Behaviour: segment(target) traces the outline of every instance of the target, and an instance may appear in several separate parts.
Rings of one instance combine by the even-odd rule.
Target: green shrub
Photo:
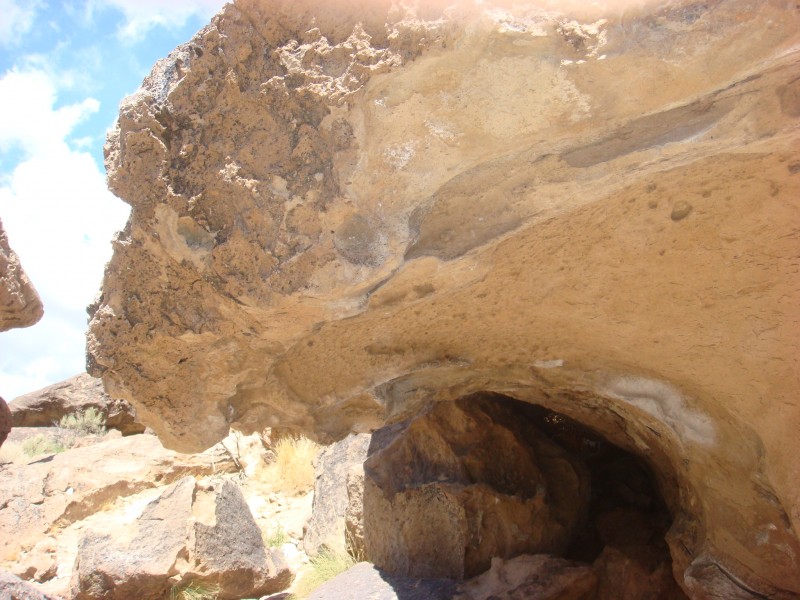
[[[289,541],[289,537],[284,528],[280,523],[275,528],[271,529],[269,535],[266,540],[266,545],[270,548],[278,548],[280,547]]]
[[[57,424],[58,427],[72,431],[80,435],[96,434],[101,435],[106,432],[106,427],[105,416],[93,406],[84,411],[62,417]]]
[[[62,452],[67,449],[62,443],[57,440],[53,439],[42,434],[26,439],[22,444],[22,450],[25,455],[30,458],[45,454],[54,454]]]

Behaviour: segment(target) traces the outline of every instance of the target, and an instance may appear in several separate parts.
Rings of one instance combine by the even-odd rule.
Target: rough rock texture
[[[366,562],[361,562],[315,589],[309,596],[309,600],[328,600],[334,598],[338,600],[362,600],[366,598],[373,600],[452,600],[457,591],[457,583],[447,579],[424,579],[400,576],[387,573]]]
[[[360,502],[358,496],[363,496],[363,466],[370,444],[370,434],[359,434],[350,436],[328,447],[320,453],[315,462],[315,478],[312,517],[309,521],[303,539],[303,545],[307,554],[314,557],[323,547],[336,551],[345,551],[349,546],[354,555],[358,555],[358,548],[352,548],[354,541],[360,548],[363,544],[363,533],[359,533],[358,506]],[[356,539],[348,539],[347,531],[352,532]],[[361,485],[356,482],[361,474]],[[349,493],[351,489],[355,490],[353,497]]]
[[[46,537],[40,541],[28,552],[19,557],[16,563],[12,569],[12,573],[24,580],[30,581],[43,582],[48,581],[55,577],[57,573],[57,562],[56,558],[57,546],[57,541],[51,537]]]
[[[194,521],[191,526],[188,542],[188,568],[181,573],[184,582],[201,581],[220,587],[219,597],[235,599],[264,595],[280,591],[290,586],[294,576],[287,566],[280,551],[266,548],[259,529],[238,486],[229,480],[223,480],[208,488],[198,490],[192,506]]]
[[[43,307],[37,292],[22,269],[18,257],[9,246],[7,236],[0,219],[0,332],[17,327],[28,327],[39,321],[43,315]],[[4,399],[0,396],[0,445],[1,447],[12,427],[12,416]]]
[[[461,585],[459,595],[455,596],[456,600],[522,600],[526,599],[547,600],[597,600],[597,579],[590,567],[565,560],[557,557],[540,554],[535,556],[522,555],[508,561],[497,558],[493,559],[491,567],[488,571]],[[660,596],[654,595],[642,595],[637,598],[656,600]]]
[[[0,561],[13,560],[22,551],[32,549],[42,538],[59,531],[70,524],[85,518],[118,498],[132,495],[147,489],[168,484],[186,475],[205,475],[236,470],[226,455],[219,455],[216,450],[200,455],[182,455],[163,448],[155,436],[144,435],[117,439],[35,460],[26,465],[6,466],[0,470],[0,531],[14,533],[0,536]]]
[[[510,558],[525,553],[564,553],[585,519],[588,508],[588,475],[584,467],[540,432],[526,415],[509,409],[510,403],[498,403],[490,394],[441,403],[411,421],[376,432],[364,470],[364,539],[366,558],[387,571],[418,577],[442,577],[456,579],[476,576],[490,568],[492,557]]]
[[[12,414],[10,409],[3,398],[0,396],[0,447],[7,438],[12,428],[13,420]]]
[[[172,587],[168,577],[176,572],[175,565],[181,552],[185,550],[187,533],[187,524],[192,515],[192,503],[195,487],[195,479],[186,476],[164,490],[157,500],[149,504],[139,518],[127,527],[122,526],[113,532],[90,532],[80,542],[72,577],[71,596],[76,600],[87,600],[97,598],[164,598]]]
[[[28,327],[39,321],[43,315],[43,306],[38,294],[23,270],[18,257],[9,246],[6,233],[0,219],[0,332],[19,327]]]
[[[0,600],[60,600],[60,597],[45,594],[40,592],[33,586],[21,580],[17,577],[6,571],[0,569]]]
[[[800,593],[800,470],[796,459],[800,412],[797,227],[800,217],[799,97],[800,10],[784,0],[660,1],[604,11],[597,7],[545,11],[526,5],[424,3],[418,12],[393,8],[386,2],[238,1],[156,67],[139,92],[124,103],[106,151],[110,187],[133,207],[129,225],[116,241],[101,300],[94,308],[88,344],[90,373],[102,376],[111,395],[133,401],[142,422],[155,428],[168,446],[186,450],[209,446],[225,436],[231,423],[245,430],[276,426],[334,439],[412,417],[433,401],[448,401],[486,390],[546,406],[587,425],[650,464],[675,520],[669,535],[675,578],[691,596],[794,598]]]
[[[638,600],[644,598],[675,600],[685,597],[675,581],[668,563],[654,560],[648,548],[636,547],[628,547],[626,552],[608,546],[595,562],[594,567],[598,582],[595,600]],[[629,523],[628,527],[635,526]]]
[[[112,399],[104,390],[102,380],[84,373],[64,381],[15,398],[9,405],[13,420],[14,427],[32,427],[51,426],[67,415],[85,411],[90,408],[95,408],[106,417],[106,427],[120,430],[125,436],[144,432],[145,427],[136,421],[136,412],[129,402],[119,399]]]
[[[285,589],[293,579],[279,552],[265,550],[261,535],[238,487],[230,481],[221,481],[209,487],[198,484],[193,477],[185,477],[165,489],[158,499],[150,503],[136,520],[112,533],[91,531],[81,540],[72,579],[71,595],[75,600],[106,599],[126,600],[134,597],[144,600],[160,600],[168,595],[171,588],[195,582],[205,582],[219,587],[218,597],[223,600],[257,596]]]

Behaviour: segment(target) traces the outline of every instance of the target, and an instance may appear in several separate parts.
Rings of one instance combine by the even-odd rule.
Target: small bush
[[[282,525],[278,524],[274,529],[271,529],[266,541],[266,545],[270,548],[279,548],[288,542],[290,538]]]
[[[270,483],[277,492],[293,495],[303,494],[313,489],[314,483],[314,471],[313,462],[319,451],[319,446],[307,438],[303,437],[286,437],[279,440],[274,448],[275,460],[269,467],[269,473]]]
[[[101,435],[106,432],[106,427],[105,416],[93,406],[84,411],[62,417],[57,424],[58,427],[75,432],[80,435],[87,435],[94,434]]]
[[[353,566],[356,562],[347,552],[336,552],[324,550],[315,557],[311,558],[308,567],[302,574],[294,590],[294,597],[298,600],[306,598],[319,586]]]
[[[173,586],[170,591],[169,600],[217,600],[220,591],[219,586],[198,582],[190,582],[189,584],[180,586]]]
[[[62,452],[67,449],[62,443],[56,440],[41,434],[35,436],[27,439],[22,444],[22,451],[27,457],[32,458],[40,455],[49,454],[54,454]]]

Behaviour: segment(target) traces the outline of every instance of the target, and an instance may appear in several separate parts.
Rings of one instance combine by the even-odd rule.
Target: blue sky
[[[222,6],[225,0],[0,0],[0,214],[11,244],[44,302],[45,317],[33,327],[0,333],[0,395],[8,401],[21,394],[58,382],[84,370],[86,308],[99,290],[104,265],[111,255],[110,239],[124,226],[129,207],[106,190],[102,150],[107,130],[113,126],[121,98],[134,92],[155,62],[179,44],[190,39]]]

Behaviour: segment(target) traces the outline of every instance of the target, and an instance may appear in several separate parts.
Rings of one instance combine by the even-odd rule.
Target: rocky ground
[[[184,549],[172,557],[158,556],[172,531],[183,531],[189,523],[202,523],[204,518],[197,506],[199,495],[220,487],[226,481],[241,492],[241,502],[231,518],[250,520],[273,572],[266,574],[278,582],[262,587],[273,592],[287,590],[309,561],[302,544],[305,525],[311,516],[313,469],[308,465],[306,478],[286,491],[270,463],[274,458],[269,439],[258,435],[244,436],[236,432],[204,453],[188,455],[166,450],[152,433],[124,435],[117,429],[91,432],[50,425],[40,418],[42,427],[14,427],[0,452],[0,568],[22,579],[47,596],[68,598],[125,597],[135,589],[135,597],[161,597],[191,581],[180,574],[180,554],[197,547],[197,539],[177,543]],[[118,404],[107,399],[99,386],[84,375],[11,402],[11,414],[24,424],[48,411],[61,416],[84,413],[87,405],[117,414]],[[181,516],[179,506],[161,510],[169,513],[169,525],[159,533],[147,528],[147,537],[158,539],[160,547],[149,550],[144,542],[132,542],[123,564],[97,564],[96,557],[99,534],[110,534],[112,546],[141,535],[146,512],[156,510],[182,486],[196,487],[189,517]],[[110,586],[77,585],[79,568],[94,574],[109,571]],[[132,418],[117,420],[121,429],[130,430]],[[196,579],[220,580],[201,572]],[[238,538],[248,528],[237,523]],[[135,548],[141,559],[138,564],[131,557]],[[135,581],[134,588],[125,587],[128,580]],[[56,404],[53,388],[60,390]],[[153,566],[160,561],[163,573]],[[108,554],[114,549],[104,548],[102,553]],[[131,573],[138,565],[142,573]],[[211,522],[221,519],[219,511]],[[228,549],[214,560],[232,551]]]

